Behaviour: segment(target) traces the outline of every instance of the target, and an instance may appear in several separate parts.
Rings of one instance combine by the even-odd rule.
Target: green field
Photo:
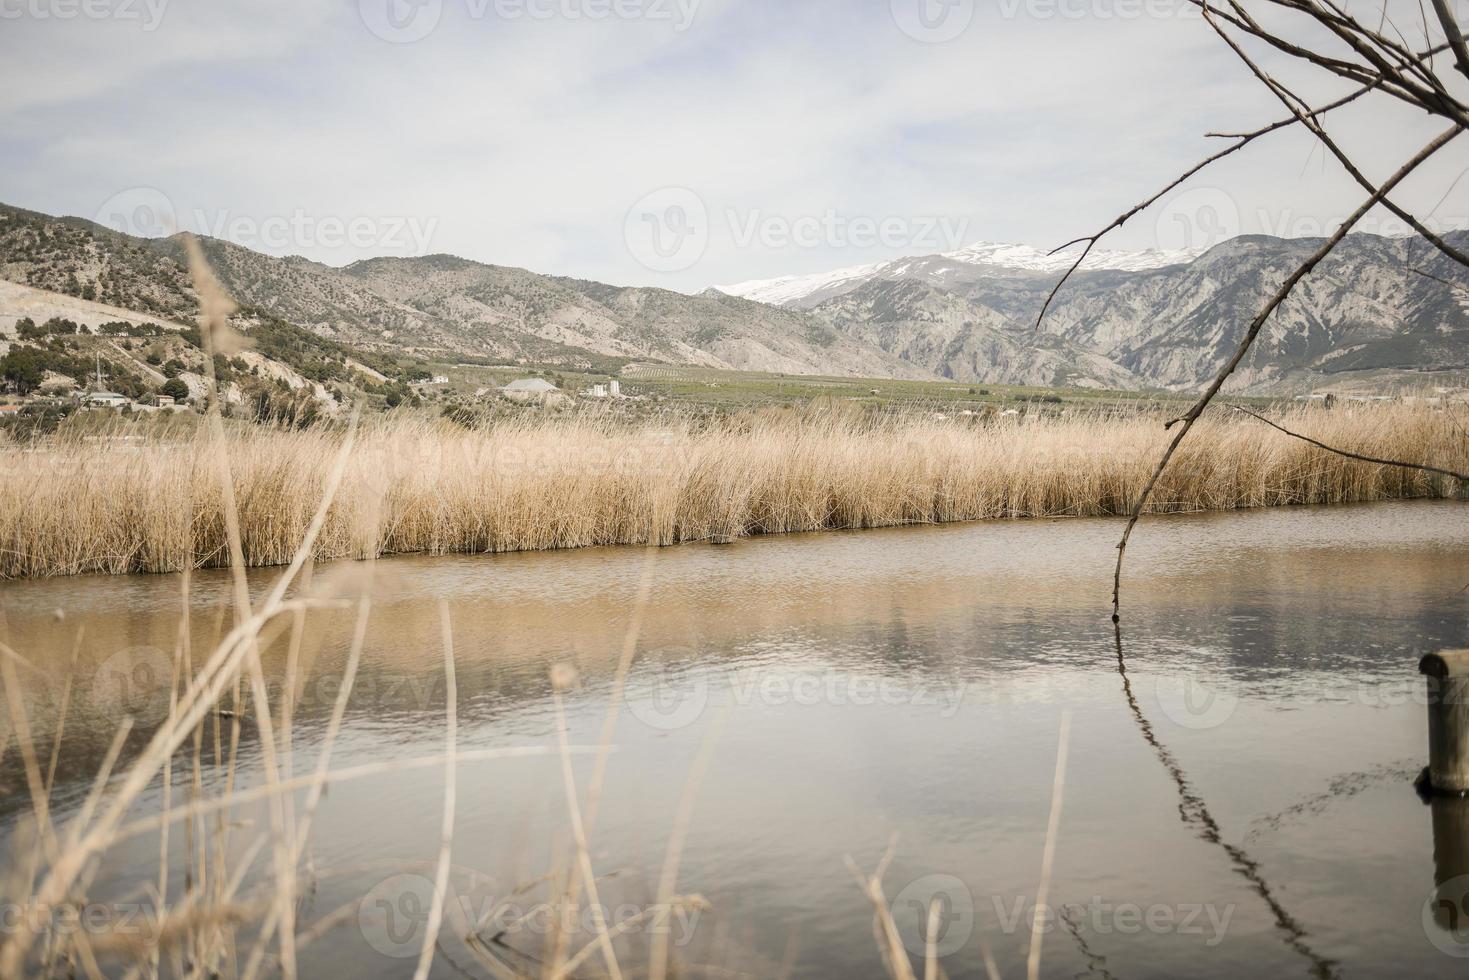
[[[683,404],[693,409],[731,410],[805,404],[822,398],[874,408],[903,406],[938,411],[990,410],[1007,408],[1124,407],[1131,409],[1190,404],[1195,394],[1158,391],[1125,391],[1072,387],[1062,388],[940,381],[920,381],[733,371],[702,367],[646,363],[627,363],[616,374],[573,371],[555,365],[491,366],[433,362],[433,373],[450,378],[449,384],[425,388],[425,394],[433,400],[470,401],[482,389],[501,386],[516,378],[539,377],[550,381],[569,394],[577,394],[595,384],[619,380],[624,395],[648,401]],[[1250,402],[1265,402],[1269,399],[1238,399]]]

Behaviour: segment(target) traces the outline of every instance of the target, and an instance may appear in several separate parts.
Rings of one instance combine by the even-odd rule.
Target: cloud
[[[0,89],[0,156],[19,204],[91,217],[101,203],[135,185],[160,189],[186,226],[246,228],[303,214],[314,221],[417,221],[432,250],[578,277],[688,288],[880,260],[920,248],[823,231],[802,244],[739,230],[809,224],[834,214],[845,222],[963,221],[970,238],[1053,244],[1099,226],[1211,148],[1204,130],[1255,126],[1281,112],[1199,22],[1175,16],[1164,0],[1012,0],[976,5],[962,34],[942,45],[915,40],[887,0],[701,0],[471,0],[262,0],[223,7],[199,0],[171,0],[156,31],[116,21],[22,19],[4,24],[0,56],[24,83]],[[1309,168],[1308,143],[1283,135],[1209,179],[1238,199],[1244,231],[1289,209],[1318,215],[1346,213],[1356,202],[1353,186],[1333,168]],[[666,186],[693,190],[708,212],[707,243],[695,264],[669,273],[646,267],[624,238],[630,207]],[[1363,142],[1368,163],[1391,167],[1394,148],[1423,135],[1378,99],[1343,117],[1345,137]],[[382,239],[304,235],[273,240],[268,250],[342,264],[384,250]],[[1466,160],[1461,154],[1427,175],[1422,195],[1440,192]],[[1117,239],[1121,248],[1153,245],[1157,230],[1145,219]],[[407,44],[383,39],[384,24],[408,25],[410,35],[433,28]]]

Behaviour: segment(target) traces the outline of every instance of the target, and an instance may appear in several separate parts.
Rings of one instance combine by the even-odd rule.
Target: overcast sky
[[[147,235],[184,228],[339,265],[370,255],[442,252],[559,275],[686,289],[948,250],[979,239],[1052,246],[1102,225],[1216,145],[1204,132],[1252,128],[1282,111],[1181,0],[0,0],[0,200],[41,211],[84,216]],[[1286,133],[1210,173],[1115,236],[1113,248],[1203,246],[1235,232],[1314,235],[1361,200],[1357,187],[1303,137]],[[1370,174],[1383,176],[1437,130],[1382,97],[1333,119]],[[1469,145],[1453,147],[1399,195],[1451,227],[1469,226]]]

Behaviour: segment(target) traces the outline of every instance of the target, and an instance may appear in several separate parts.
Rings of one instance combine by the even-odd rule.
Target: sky
[[[139,235],[195,230],[267,252],[340,265],[375,255],[448,254],[576,278],[690,291],[751,279],[802,274],[998,240],[1049,248],[1102,226],[1220,144],[1205,133],[1255,128],[1284,111],[1183,0],[0,0],[0,201],[49,213],[84,216]],[[1103,244],[1120,249],[1206,247],[1234,234],[1321,235],[1360,202],[1363,192],[1303,134],[1273,134],[1169,196]],[[1440,128],[1381,96],[1332,116],[1332,127],[1370,175],[1387,175]],[[1406,183],[1398,197],[1446,228],[1469,227],[1468,136]],[[1389,1],[1410,34],[1419,8]],[[1401,233],[1389,216],[1371,215],[1366,230]],[[1342,90],[1302,80],[1305,94],[1324,99]]]

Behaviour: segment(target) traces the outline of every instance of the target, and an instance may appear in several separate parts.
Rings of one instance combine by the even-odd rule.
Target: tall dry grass
[[[441,420],[384,418],[362,431],[315,547],[315,559],[363,558],[404,553],[479,553],[623,544],[670,544],[719,536],[1055,515],[1098,516],[1125,513],[1146,480],[1167,436],[1157,418],[1097,413],[1048,418],[943,421],[928,416],[870,419],[826,409],[747,416],[712,425],[683,422],[637,427],[603,417],[517,421],[474,432]],[[87,437],[0,449],[0,577],[163,571],[228,564],[226,504],[217,475],[207,465],[210,435],[183,439]],[[1203,421],[1162,479],[1148,510],[1166,512],[1445,496],[1458,492],[1451,478],[1348,460],[1277,433],[1256,420],[1221,410]],[[310,520],[344,435],[332,430],[286,431],[248,426],[226,434],[246,565],[261,566],[287,563]],[[1461,470],[1469,466],[1469,444],[1450,415],[1427,404],[1401,403],[1287,410],[1283,424],[1340,449]]]

